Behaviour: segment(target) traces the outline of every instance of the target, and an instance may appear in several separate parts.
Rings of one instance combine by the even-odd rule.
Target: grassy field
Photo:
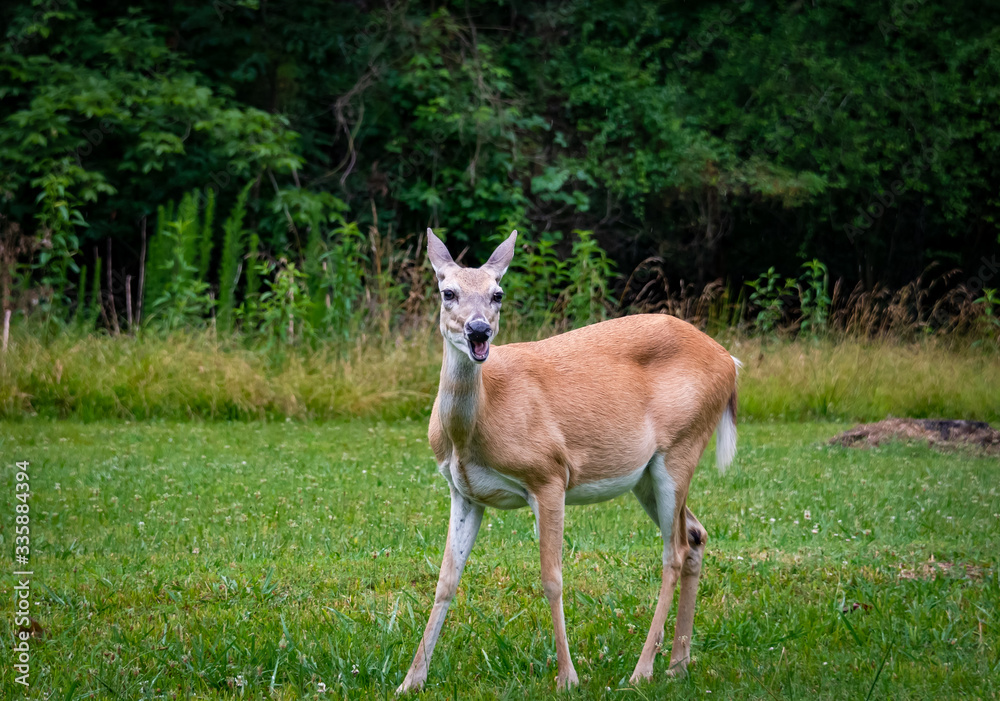
[[[0,539],[9,554],[13,550],[14,460],[31,460],[33,614],[46,630],[33,644],[31,696],[42,698],[389,697],[405,673],[430,608],[447,518],[447,489],[434,467],[422,422],[87,423],[38,419],[1,424]],[[994,698],[1000,694],[1000,467],[997,460],[898,445],[862,452],[825,445],[843,424],[759,423],[741,426],[741,455],[723,477],[705,460],[692,485],[690,504],[710,533],[689,677],[667,679],[667,659],[658,657],[655,682],[635,690],[626,687],[651,618],[659,579],[659,534],[632,498],[567,511],[564,588],[571,647],[582,684],[574,698]],[[488,512],[432,663],[426,698],[535,698],[553,693],[555,668],[550,619],[541,589],[531,512]],[[3,698],[21,697],[8,659],[0,665]],[[6,656],[14,643],[11,614],[0,625]],[[3,599],[11,608],[13,581],[3,576]]]

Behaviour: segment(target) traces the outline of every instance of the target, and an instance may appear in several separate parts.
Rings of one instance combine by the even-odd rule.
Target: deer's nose
[[[467,337],[470,341],[477,342],[483,342],[488,340],[492,332],[491,326],[486,322],[482,320],[475,320],[466,324],[465,328]]]

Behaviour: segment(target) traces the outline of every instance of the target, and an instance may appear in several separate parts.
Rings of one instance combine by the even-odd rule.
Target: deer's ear
[[[512,260],[515,250],[515,245],[518,231],[514,230],[510,236],[502,243],[495,250],[483,268],[488,269],[495,274],[497,282],[504,276]]]
[[[427,245],[428,257],[438,279],[443,279],[444,271],[448,266],[456,265],[445,244],[428,227],[427,232],[428,241]]]

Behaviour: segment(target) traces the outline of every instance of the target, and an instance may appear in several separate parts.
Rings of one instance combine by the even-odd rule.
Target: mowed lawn
[[[3,457],[0,533],[9,564],[13,551],[14,461],[31,460],[32,611],[45,632],[32,642],[31,696],[48,698],[389,697],[404,676],[430,609],[448,518],[448,492],[431,459],[423,423],[82,423],[36,419],[0,424],[0,453]],[[743,424],[737,463],[720,477],[707,454],[692,485],[689,503],[709,532],[689,677],[668,679],[666,656],[657,657],[655,682],[632,691],[627,685],[650,622],[660,575],[659,533],[630,495],[605,504],[568,508],[564,556],[564,596],[570,643],[581,682],[578,698],[996,698],[1000,692],[1000,461],[963,454],[940,455],[920,446],[893,445],[863,452],[826,445],[842,424]],[[555,659],[549,612],[541,590],[533,516],[527,511],[488,512],[435,652],[425,698],[536,698],[554,693]],[[6,608],[0,627],[7,658],[13,644],[11,564],[2,580]],[[4,699],[23,696],[6,657],[0,664]]]

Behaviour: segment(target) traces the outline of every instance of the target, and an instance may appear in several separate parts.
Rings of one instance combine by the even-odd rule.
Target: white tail
[[[420,688],[426,679],[431,656],[487,506],[504,509],[529,506],[535,514],[539,537],[542,583],[553,619],[560,689],[578,683],[570,653],[562,604],[562,548],[565,505],[599,502],[632,491],[663,536],[662,584],[651,627],[631,680],[650,679],[676,584],[680,583],[676,629],[670,667],[680,672],[688,662],[696,596],[707,534],[687,505],[689,483],[712,433],[718,430],[717,452],[720,469],[731,463],[736,449],[736,386],[738,362],[711,338],[687,323],[668,315],[636,315],[600,323],[534,343],[518,343],[490,348],[498,331],[503,295],[500,282],[514,254],[516,231],[500,245],[483,267],[476,269],[458,267],[443,243],[428,229],[428,251],[441,295],[440,329],[445,341],[439,389],[429,425],[429,441],[451,493],[451,518],[433,608],[411,666],[398,692]]]
[[[721,475],[731,463],[735,457],[737,446],[736,412],[737,394],[735,387],[729,402],[728,402],[716,429],[716,464]],[[736,357],[732,357],[737,373],[743,365]]]

